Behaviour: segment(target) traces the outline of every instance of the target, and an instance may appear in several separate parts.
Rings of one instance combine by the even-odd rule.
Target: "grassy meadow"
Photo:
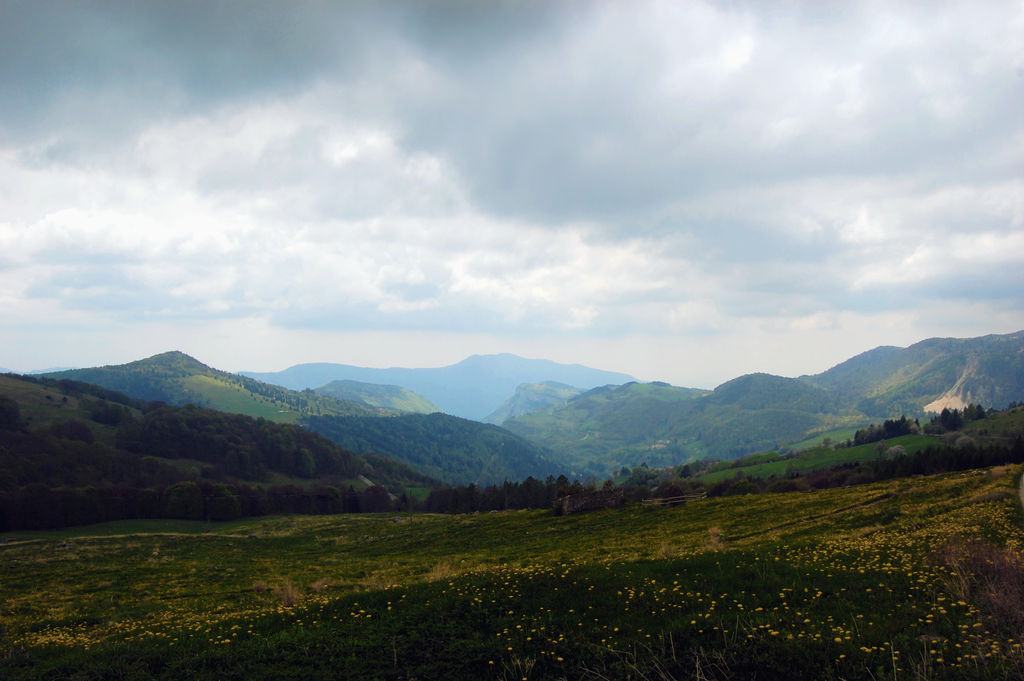
[[[211,525],[176,521],[134,521],[45,533],[0,534],[0,679],[736,679],[1004,679],[1024,675],[1024,588],[1021,565],[1024,536],[1016,488],[1020,468],[999,468],[820,491],[716,498],[671,508],[631,506],[558,518],[540,510],[456,516],[418,515],[282,516]]]
[[[783,479],[790,472],[802,474],[831,468],[845,464],[866,463],[885,456],[884,450],[879,451],[877,442],[855,446],[839,448],[820,446],[799,452],[791,458],[778,457],[768,461],[758,461],[763,455],[752,455],[735,461],[720,463],[721,468],[695,477],[699,481],[710,484],[739,475],[767,479],[773,476]],[[943,442],[940,438],[925,435],[913,434],[889,439],[885,441],[886,446],[902,446],[907,453],[913,453],[931,446],[937,446]]]

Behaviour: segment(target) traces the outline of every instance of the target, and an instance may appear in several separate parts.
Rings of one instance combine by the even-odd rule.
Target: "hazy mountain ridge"
[[[539,411],[543,411],[557,406],[564,405],[567,401],[583,392],[579,388],[552,381],[548,381],[541,383],[524,383],[517,386],[515,394],[503,403],[499,408],[483,419],[484,422],[499,425],[512,418]]]
[[[492,475],[548,474],[554,465],[569,473],[604,475],[621,466],[672,465],[706,457],[727,458],[778,448],[838,428],[859,427],[891,417],[924,415],[924,409],[973,402],[996,408],[1024,399],[1024,332],[971,339],[929,339],[906,348],[880,347],[856,356],[820,374],[793,378],[753,373],[727,381],[711,391],[674,387],[662,382],[602,385],[563,400],[552,387],[551,404],[529,403],[549,389],[523,386],[517,410],[542,409],[504,421],[505,428],[536,446],[531,449],[455,421],[448,414],[419,422],[370,418],[393,412],[335,400],[307,389],[300,393],[214,370],[181,353],[167,353],[119,367],[105,367],[54,374],[90,381],[141,398],[215,406],[225,410],[308,423],[311,416],[323,416],[319,426],[350,447],[373,449],[444,474],[447,480],[466,482]],[[478,402],[525,371],[559,371],[606,379],[610,374],[583,367],[501,355],[472,357],[448,368],[416,370],[375,370],[332,365],[299,365],[290,370],[309,380],[327,368],[371,372],[406,372],[425,384],[449,377],[459,386],[472,385],[462,396],[475,395]],[[365,418],[330,424],[340,414]]]
[[[381,408],[404,413],[418,413],[429,414],[441,410],[426,398],[400,386],[376,384],[350,380],[336,380],[315,389],[314,392],[345,401],[354,402],[373,408]]]
[[[339,364],[300,364],[279,372],[241,372],[246,376],[296,390],[321,386],[335,380],[345,379],[371,383],[398,385],[426,397],[448,414],[481,421],[503,404],[520,384],[553,381],[586,389],[609,384],[620,384],[635,380],[629,375],[595,369],[577,364],[564,364],[542,359],[528,359],[509,354],[473,355],[458,363],[444,367],[415,369],[399,368],[376,369]]]

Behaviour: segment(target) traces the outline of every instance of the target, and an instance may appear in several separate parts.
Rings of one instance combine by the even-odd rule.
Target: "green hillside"
[[[927,407],[938,400],[947,401],[930,408],[937,413],[944,406],[961,408],[970,403],[1000,408],[1024,398],[1024,331],[966,339],[941,338],[929,339],[905,348],[883,347],[861,354],[818,375],[801,377],[802,381],[828,390],[839,398],[855,405],[858,410],[871,417],[887,417],[902,413],[913,415],[923,414]]]
[[[835,427],[849,420],[862,421],[862,416],[829,412],[835,401],[824,391],[793,380],[759,374],[730,381],[712,392],[674,387],[664,383],[630,384],[595,389],[571,399],[566,405],[543,412],[527,414],[505,422],[505,428],[550,449],[576,474],[605,476],[623,466],[630,467],[645,463],[652,467],[673,465],[704,458],[733,458],[750,452],[767,450],[804,437],[811,432]]]
[[[1021,587],[1023,533],[1016,487],[1020,466],[897,480],[814,492],[716,498],[668,508],[630,506],[561,517],[541,510],[468,515],[287,516],[221,523],[120,523],[59,532],[0,535],[0,677],[12,681],[67,678],[96,679],[503,679],[762,679],[768,681],[997,680],[1020,678],[1024,610]]]
[[[79,421],[88,422],[95,441],[112,446],[116,439],[117,426],[125,420],[139,417],[145,405],[142,401],[134,400],[122,394],[101,387],[67,380],[59,381],[13,374],[0,375],[0,399],[10,400],[17,413],[17,424],[36,430],[43,430],[68,421]]]
[[[166,352],[152,357],[122,365],[72,370],[46,374],[49,378],[74,380],[102,386],[147,401],[159,401],[174,405],[189,404],[286,423],[297,423],[304,414],[375,415],[394,413],[386,410],[340,400],[308,390],[296,392],[239,375],[216,370],[180,352]]]
[[[187,405],[180,407],[145,402],[99,387],[59,379],[0,376],[0,527],[54,527],[114,518],[153,517],[231,517],[279,512],[316,512],[313,502],[340,512],[345,488],[359,491],[376,484],[398,495],[413,488],[433,487],[438,483],[398,462],[381,456],[355,454],[304,428]]]
[[[541,411],[524,414],[504,422],[504,427],[551,450],[575,474],[605,476],[624,466],[631,468],[643,463],[656,467],[676,465],[705,458],[730,459],[757,452],[782,449],[903,415],[925,417],[926,407],[938,413],[943,407],[962,408],[972,403],[999,408],[1024,399],[1024,332],[969,339],[930,339],[904,349],[885,347],[866,352],[821,374],[794,379],[759,373],[740,376],[709,392],[684,389],[656,383],[601,387]]]
[[[438,407],[425,397],[399,386],[368,383],[350,380],[336,380],[315,389],[315,392],[326,396],[345,401],[358,403],[368,407],[384,409],[395,412],[428,414],[441,411]]]
[[[568,400],[580,394],[583,390],[564,384],[550,381],[542,383],[523,383],[518,386],[514,395],[504,402],[499,408],[483,419],[485,423],[501,425],[508,420],[529,413],[547,410],[553,407],[564,405]]]
[[[825,390],[804,383],[796,379],[788,378],[761,373],[755,373],[742,376],[722,384],[707,396],[706,401],[716,405],[730,406],[747,411],[757,411],[769,409],[779,409],[816,414],[830,414],[838,412],[841,408],[841,403],[837,396]]]

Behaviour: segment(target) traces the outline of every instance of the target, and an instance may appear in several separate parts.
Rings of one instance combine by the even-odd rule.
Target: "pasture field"
[[[802,474],[846,464],[865,463],[884,457],[884,452],[879,451],[875,442],[856,446],[833,449],[828,446],[805,450],[788,459],[781,458],[766,462],[758,462],[755,456],[745,458],[751,460],[750,465],[743,465],[744,459],[739,460],[734,467],[724,468],[697,476],[694,478],[706,484],[713,484],[722,480],[742,475],[754,478],[785,477],[790,471]],[[910,454],[931,446],[939,446],[943,441],[939,438],[925,435],[913,434],[889,439],[884,442],[888,446],[900,445]]]
[[[668,509],[633,506],[562,517],[535,510],[459,516],[413,515],[282,516],[210,525],[165,521],[122,523],[45,533],[0,535],[0,679],[737,679],[1005,679],[1024,675],[1024,587],[1020,562],[1024,543],[1014,467],[905,479],[831,490],[716,498]]]
[[[859,427],[851,427],[847,428],[841,428],[817,434],[800,441],[789,444],[785,447],[786,451],[797,452],[808,449],[823,447],[823,441],[827,438],[835,442],[843,442],[853,439]]]
[[[216,376],[197,374],[182,379],[181,384],[186,389],[200,395],[210,403],[215,404],[220,411],[247,415],[257,419],[261,417],[274,422],[293,424],[299,422],[300,414],[296,411],[288,410],[268,399],[239,389],[238,385]]]

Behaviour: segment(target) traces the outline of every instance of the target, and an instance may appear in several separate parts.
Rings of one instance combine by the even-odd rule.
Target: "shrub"
[[[721,527],[714,526],[708,529],[708,539],[704,549],[711,551],[717,551],[724,548],[725,543],[722,537]]]
[[[20,408],[16,402],[6,397],[0,396],[0,430],[17,430],[21,428]]]
[[[730,496],[759,493],[759,488],[750,480],[745,478],[743,479],[737,480],[725,489],[722,493],[723,496]]]
[[[56,437],[63,439],[80,441],[89,444],[94,443],[94,434],[87,424],[83,421],[76,419],[68,419],[70,420],[55,423],[49,427],[50,433]]]

